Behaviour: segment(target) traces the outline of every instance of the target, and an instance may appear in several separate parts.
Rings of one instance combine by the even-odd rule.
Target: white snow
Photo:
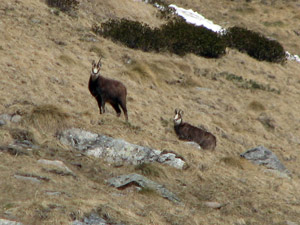
[[[223,28],[219,25],[214,24],[213,22],[207,19],[200,14],[196,12],[191,9],[187,9],[189,10],[176,6],[175,4],[172,4],[168,6],[174,9],[176,14],[184,18],[185,19],[187,23],[189,23],[193,24],[197,26],[203,26],[215,32],[217,32],[221,34],[224,34],[226,30],[227,29]],[[286,53],[286,57],[288,60],[292,60],[300,63],[300,57],[297,55],[292,55],[291,53],[287,52]],[[161,6],[156,3],[155,6],[156,7],[162,10],[165,8]],[[147,3],[149,2],[146,0],[143,1]]]
[[[173,4],[172,4],[168,6],[174,9],[175,9],[176,13],[177,14],[182,17],[186,20],[186,22],[193,24],[197,26],[203,26],[215,32],[220,32],[224,30],[221,26],[215,24],[211,21],[207,19],[200,14],[196,12],[195,13],[192,9],[186,10],[188,9],[181,8]]]

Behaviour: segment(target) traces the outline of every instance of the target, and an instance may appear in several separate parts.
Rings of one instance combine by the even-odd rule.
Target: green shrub
[[[224,41],[220,36],[220,35],[204,27],[198,27],[187,23],[182,19],[173,20],[164,25],[160,28],[151,29],[148,25],[140,23],[136,21],[132,21],[125,19],[120,20],[110,20],[100,25],[102,26],[93,25],[92,30],[97,34],[99,34],[107,38],[110,38],[114,41],[118,41],[124,44],[128,47],[145,51],[163,51],[167,50],[178,55],[184,55],[188,53],[193,53],[202,56],[212,58],[216,58],[225,54],[226,45]]]
[[[211,58],[217,58],[225,54],[226,45],[218,33],[216,33],[202,26],[196,26],[192,24],[187,23],[182,19],[177,19],[167,23],[167,24],[162,26],[161,31],[164,38],[164,44],[169,51],[175,53],[179,55],[183,55],[187,53],[193,53],[197,55],[206,57]]]
[[[286,54],[284,49],[280,43],[275,40],[271,40],[256,32],[248,30],[244,28],[238,27],[233,27],[228,29],[224,37],[229,47],[235,48],[242,52],[246,52],[249,55],[261,61],[267,61],[277,63],[285,62],[286,58]]]
[[[78,9],[79,1],[77,0],[46,0],[46,2],[48,6],[57,8],[63,12],[65,12],[76,11]]]
[[[126,45],[127,47],[135,49],[140,49],[144,51],[157,50],[155,47],[158,43],[159,40],[156,40],[157,37],[156,30],[152,30],[147,24],[143,24],[139,22],[135,21],[127,20],[128,19],[115,20],[111,19],[111,20],[101,24],[101,27],[95,25],[91,28],[96,34],[100,34],[106,38],[110,38],[114,41],[118,41]]]

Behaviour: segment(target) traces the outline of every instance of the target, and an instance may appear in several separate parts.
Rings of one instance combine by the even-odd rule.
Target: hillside
[[[226,55],[218,59],[209,59],[189,54],[182,57],[167,52],[155,53],[131,49],[94,34],[91,30],[92,24],[104,22],[111,18],[125,18],[142,22],[156,28],[167,21],[159,16],[158,9],[141,1],[129,0],[81,0],[77,15],[69,15],[48,7],[44,1],[24,0],[0,1],[0,114],[20,115],[22,119],[18,123],[10,122],[0,126],[0,192],[0,218],[30,224],[70,224],[75,219],[79,220],[94,211],[113,224],[206,224],[210,225],[225,224],[243,225],[248,224],[297,224],[300,220],[300,65],[294,61],[287,61],[284,65],[259,61],[233,49],[226,49]],[[185,8],[190,8],[225,28],[237,25],[241,25],[277,40],[292,54],[300,54],[299,5],[297,1],[279,1],[176,0],[167,2]],[[189,165],[187,169],[181,170],[157,163],[150,164],[148,170],[129,164],[115,165],[104,160],[82,154],[59,141],[56,134],[66,129],[74,127],[124,140],[131,143],[156,149],[172,151],[183,157]],[[106,113],[100,115],[96,101],[87,88],[92,60],[97,60],[102,56],[102,75],[121,81],[127,88],[129,123],[125,122],[123,112],[119,119],[110,105],[106,104]],[[205,128],[217,137],[216,151],[199,150],[196,146],[177,139],[173,127],[174,108],[181,108],[184,112],[184,121]],[[121,190],[108,186],[105,181],[110,178],[128,173],[139,173],[158,183],[162,184],[181,199],[182,204],[176,204],[150,191],[141,193],[132,188]],[[242,152],[260,145],[270,149],[291,172],[291,178],[266,171],[265,167],[255,165],[239,156]],[[77,176],[63,176],[36,162],[41,159],[62,161]],[[31,141],[36,146],[30,153],[22,154],[4,150],[15,141]],[[259,89],[245,88],[232,77],[241,76],[243,81],[252,80],[266,87],[275,88],[277,92]],[[19,174],[32,174],[47,178],[48,182],[36,183],[15,178]],[[219,210],[204,205],[207,201],[225,204]],[[61,195],[48,195],[49,192],[59,192]]]

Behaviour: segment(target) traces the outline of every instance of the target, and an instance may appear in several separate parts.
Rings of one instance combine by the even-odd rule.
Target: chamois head
[[[100,74],[100,70],[102,65],[101,63],[101,59],[102,59],[101,57],[96,65],[96,63],[93,59],[92,64],[92,69],[91,74],[92,80],[95,80]]]
[[[175,109],[174,124],[176,125],[180,125],[182,123],[182,119],[183,111],[180,109]]]

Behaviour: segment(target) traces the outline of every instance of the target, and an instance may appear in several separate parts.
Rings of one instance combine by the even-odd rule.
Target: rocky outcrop
[[[63,131],[59,136],[60,141],[64,144],[70,145],[76,149],[86,153],[88,155],[89,155],[105,159],[108,162],[112,163],[116,163],[127,162],[135,165],[144,163],[157,162],[169,165],[179,169],[183,169],[187,167],[187,165],[183,158],[179,156],[175,153],[170,151],[162,151],[149,148],[129,143],[121,139],[115,139],[104,135],[98,134],[93,133],[79,129],[74,128]]]
[[[268,168],[269,169],[277,170],[281,172],[289,174],[290,173],[286,168],[280,161],[274,153],[268,149],[262,146],[259,146],[248,150],[240,155],[242,157],[246,159],[251,161],[253,163],[258,165],[262,165]]]
[[[174,194],[165,188],[164,186],[152,181],[145,177],[141,175],[137,174],[129,174],[127,175],[123,175],[113,178],[109,179],[107,182],[108,184],[117,188],[124,188],[131,185],[136,185],[140,187],[145,188],[156,191],[158,194],[167,199],[176,203],[180,203],[180,199]]]
[[[0,225],[22,225],[22,223],[14,221],[6,220],[4,219],[0,219]]]

